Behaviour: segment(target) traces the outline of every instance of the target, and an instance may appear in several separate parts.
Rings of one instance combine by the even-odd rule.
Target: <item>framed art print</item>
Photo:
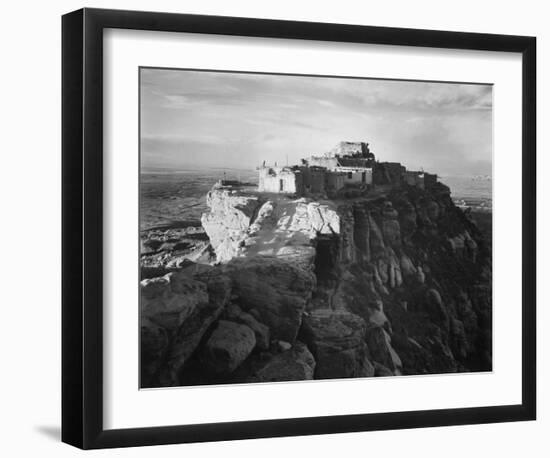
[[[535,38],[333,24],[90,9],[83,9],[63,16],[63,441],[84,449],[526,420],[535,419]]]

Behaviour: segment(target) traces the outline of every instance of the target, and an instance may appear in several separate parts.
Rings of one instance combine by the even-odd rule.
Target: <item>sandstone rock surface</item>
[[[169,329],[179,327],[184,320],[195,310],[198,305],[208,302],[208,296],[206,284],[195,280],[190,277],[176,273],[170,273],[162,277],[143,280],[141,283],[141,316],[150,320],[158,325],[162,326]]]
[[[306,345],[298,341],[296,341],[293,347],[290,349],[274,355],[265,363],[250,377],[248,381],[253,382],[267,382],[286,381],[309,380],[313,380],[316,363],[314,358]]]
[[[292,261],[307,269],[315,256],[314,240],[320,235],[340,233],[340,218],[334,206],[329,202],[312,201],[304,198],[292,199],[285,196],[270,195],[261,197],[251,193],[240,193],[219,187],[211,190],[207,198],[208,212],[203,214],[201,221],[209,237],[218,261],[224,263],[236,257],[270,256]]]
[[[402,363],[400,358],[391,345],[391,339],[388,333],[383,328],[375,326],[368,329],[366,339],[371,357],[374,361],[386,367],[395,375],[401,375]]]
[[[229,374],[242,364],[252,351],[256,345],[256,341],[254,333],[248,326],[225,320],[219,320],[217,326],[204,346],[201,353],[201,358],[208,370],[217,374]]]
[[[439,184],[425,190],[414,188],[375,190],[370,194],[350,193],[330,201],[300,198],[215,186],[208,196],[209,211],[203,215],[203,224],[211,245],[199,263],[174,261],[173,251],[189,249],[173,238],[163,231],[143,240],[145,255],[152,263],[141,286],[142,379],[145,386],[296,380],[453,372],[469,370],[487,370],[492,367],[491,248],[473,221],[453,204],[448,188]],[[194,234],[185,232],[186,241]]]
[[[223,267],[223,271],[232,281],[233,287],[232,291],[235,299],[245,311],[252,309],[256,311],[258,320],[269,328],[272,339],[282,340],[290,342],[294,341],[301,324],[303,312],[315,286],[315,278],[312,272],[300,268],[286,261],[271,257],[263,257],[259,256],[251,258],[235,258]]]
[[[230,280],[219,272],[212,273],[201,281],[197,280],[184,271],[141,282],[141,352],[142,386],[156,385],[167,386],[178,385],[178,372],[194,352],[207,329],[220,315],[230,296]]]
[[[241,308],[233,304],[228,306],[226,312],[226,319],[239,323],[247,325],[254,332],[256,340],[256,344],[261,350],[265,350],[269,349],[270,343],[270,334],[269,327],[261,323],[254,318],[254,316],[241,310]]]
[[[368,358],[368,350],[365,341],[366,326],[363,320],[358,316],[348,312],[325,309],[320,309],[310,313],[304,318],[303,337],[311,351],[317,363],[315,373],[316,378],[329,378],[369,377],[374,375],[374,368]]]
[[[218,262],[226,262],[239,254],[241,250],[243,241],[247,234],[247,230],[255,216],[261,201],[258,195],[244,193],[222,187],[214,187],[207,195],[206,201],[211,211],[202,215],[201,222],[215,250]]]

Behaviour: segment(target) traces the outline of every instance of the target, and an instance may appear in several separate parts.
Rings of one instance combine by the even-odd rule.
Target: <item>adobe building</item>
[[[340,142],[337,146],[327,153],[320,156],[311,156],[307,159],[302,159],[301,166],[288,166],[282,167],[262,165],[259,169],[259,182],[258,191],[291,194],[299,196],[315,194],[327,194],[333,196],[343,188],[350,187],[365,191],[377,186],[383,187],[396,187],[405,184],[418,187],[423,189],[434,185],[437,181],[437,175],[429,174],[424,172],[408,171],[402,164],[395,162],[377,162],[375,156],[370,150],[368,143],[358,142]]]
[[[310,166],[322,167],[336,176],[331,176],[330,181],[334,181],[337,189],[345,186],[364,185],[372,185],[373,181],[373,167],[375,163],[375,155],[370,151],[368,143],[358,142],[340,142],[337,146],[323,156],[312,156],[308,159],[304,161],[306,165]],[[343,182],[343,186],[339,185]]]
[[[284,193],[300,195],[304,194],[303,176],[300,170],[296,167],[276,167],[278,166],[269,167],[264,165],[259,168],[259,183],[258,190],[261,192]]]

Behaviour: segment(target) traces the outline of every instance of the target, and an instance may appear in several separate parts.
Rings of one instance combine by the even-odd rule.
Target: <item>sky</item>
[[[262,163],[295,164],[312,155],[320,155],[330,150],[340,141],[367,141],[378,160],[400,162],[412,171],[421,169],[441,175],[491,175],[492,147],[492,86],[487,85],[300,76],[141,68],[141,170],[165,169],[178,170],[209,167],[251,169]]]

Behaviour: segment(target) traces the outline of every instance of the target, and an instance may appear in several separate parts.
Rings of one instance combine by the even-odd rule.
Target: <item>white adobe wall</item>
[[[270,175],[260,176],[259,190],[265,192],[270,192],[277,193],[281,192],[288,193],[297,193],[296,184],[296,179],[294,174],[290,173],[284,173],[286,174]],[[281,180],[282,182],[282,189],[281,191]]]

